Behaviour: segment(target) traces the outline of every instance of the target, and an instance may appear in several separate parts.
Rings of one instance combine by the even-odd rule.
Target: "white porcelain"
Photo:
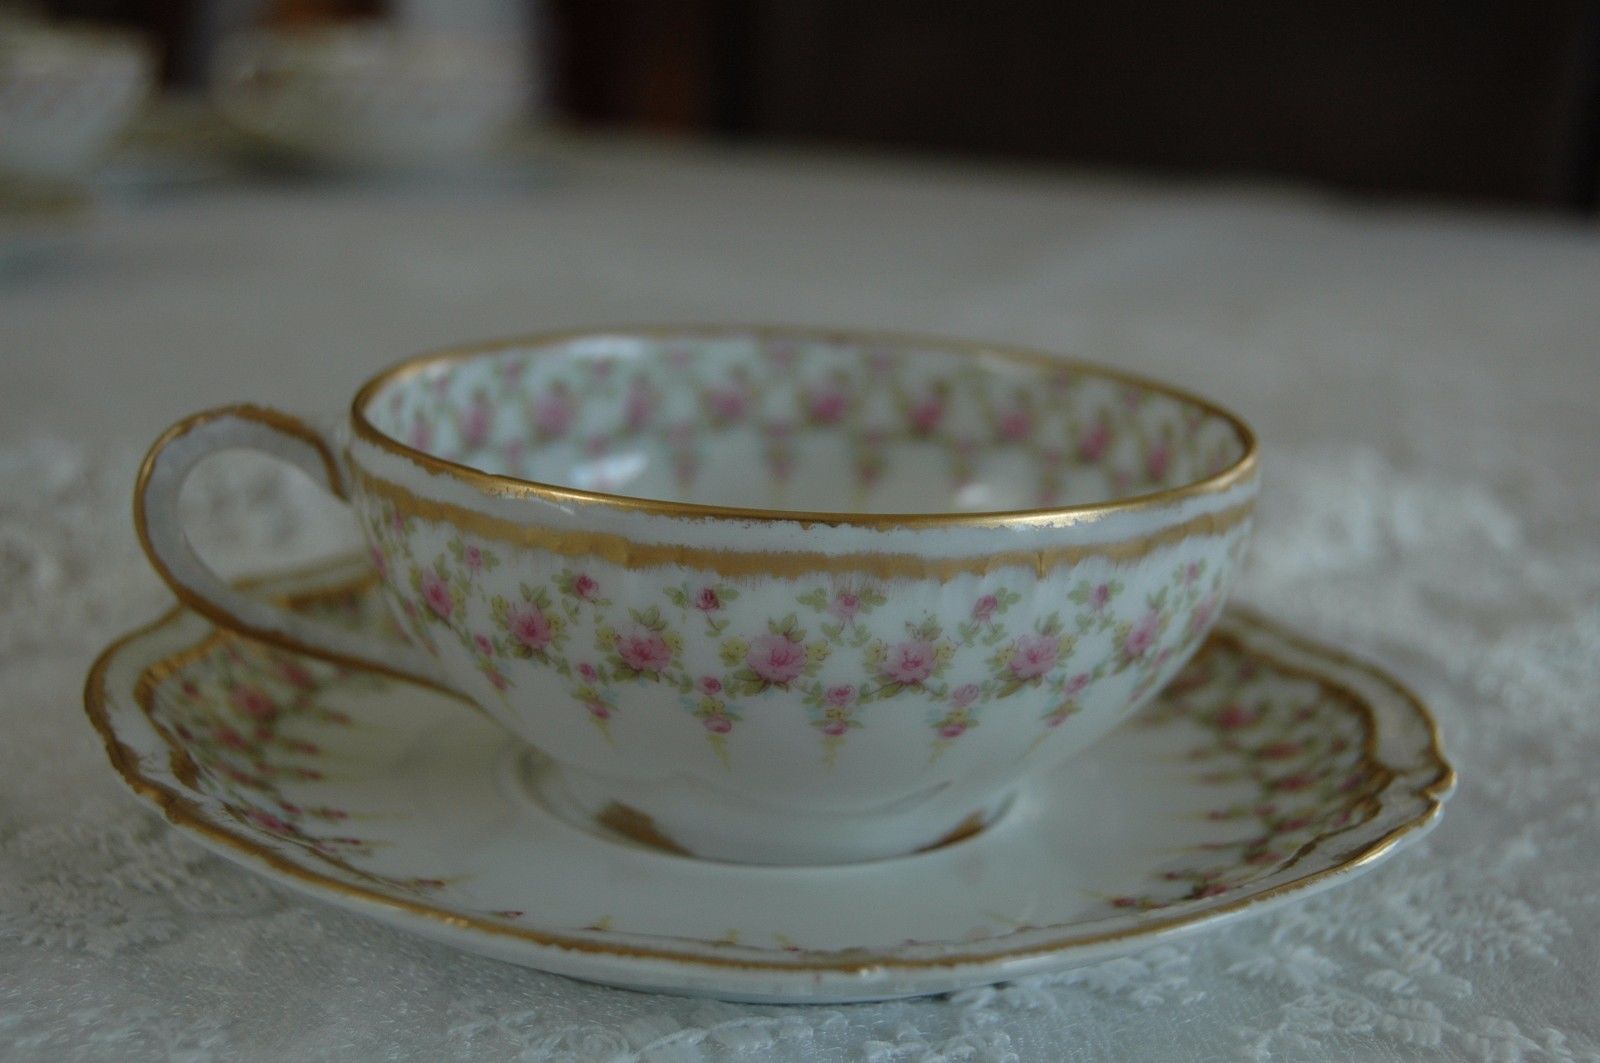
[[[394,29],[385,25],[361,23],[295,30],[258,30],[230,39],[219,52],[214,97],[223,116],[263,146],[313,162],[382,166],[448,162],[483,152],[512,125],[525,109],[529,85],[517,49],[492,40]]]
[[[1286,902],[1355,876],[1425,833],[1454,782],[1425,709],[1391,679],[1337,652],[1302,640],[1253,615],[1229,612],[1198,657],[1151,706],[1083,757],[1048,774],[984,832],[928,853],[830,868],[766,868],[682,858],[553,811],[523,783],[527,756],[494,725],[443,694],[366,670],[341,667],[219,630],[181,608],[107,651],[90,674],[88,712],[123,779],[181,830],[231,860],[314,897],[466,950],[584,979],[646,989],[759,1001],[855,1001],[945,991],[1097,961]],[[364,560],[264,583],[257,592],[353,629],[393,629]]]
[[[148,94],[153,80],[153,60],[149,50],[139,38],[119,32],[25,21],[0,20],[0,175],[47,181],[86,175],[125,130]]]
[[[1253,438],[1237,418],[1202,400],[1113,373],[1025,352],[938,340],[778,329],[672,329],[578,334],[520,340],[421,358],[376,377],[356,398],[348,426],[325,434],[283,415],[243,406],[196,416],[172,429],[153,449],[138,491],[140,529],[154,564],[188,603],[230,627],[457,690],[553,762],[540,785],[590,817],[638,823],[694,855],[758,863],[825,864],[907,853],[992,821],[1035,779],[1118,724],[1178,672],[1219,614],[1247,540],[1257,487]],[[176,524],[176,493],[192,464],[218,449],[245,446],[277,453],[351,498],[412,648],[379,643],[241,598],[202,566]]]

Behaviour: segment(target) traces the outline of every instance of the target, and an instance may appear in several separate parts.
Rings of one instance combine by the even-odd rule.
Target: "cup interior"
[[[424,455],[484,473],[552,486],[677,503],[827,513],[975,513],[1091,505],[1180,488],[1222,473],[1245,457],[1249,433],[1234,417],[1200,399],[1103,370],[1025,353],[941,341],[754,331],[746,333],[598,334],[503,345],[490,350],[420,360],[378,379],[357,402],[368,423],[381,434]]]

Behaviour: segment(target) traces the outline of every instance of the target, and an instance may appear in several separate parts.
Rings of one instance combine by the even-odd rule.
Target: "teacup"
[[[805,329],[679,328],[592,331],[531,337],[421,355],[369,380],[337,432],[251,405],[200,413],[171,428],[149,453],[136,492],[136,522],[151,560],[183,600],[223,625],[308,652],[417,679],[462,694],[540,754],[525,779],[546,807],[700,857],[774,864],[827,864],[911,853],[985,828],[1026,786],[1132,714],[1184,664],[1218,616],[1247,542],[1257,488],[1255,439],[1234,414],[1168,386],[1038,353],[957,341]],[[197,559],[177,523],[177,492],[193,464],[217,450],[242,447],[272,452],[310,473],[354,506],[407,646],[312,621],[232,590]]]
[[[256,30],[227,40],[220,52],[214,98],[223,117],[266,148],[310,162],[348,166],[408,166],[439,163],[483,151],[514,122],[526,104],[529,82],[516,51],[487,40],[433,33],[403,32],[381,24],[356,23],[289,30]]]

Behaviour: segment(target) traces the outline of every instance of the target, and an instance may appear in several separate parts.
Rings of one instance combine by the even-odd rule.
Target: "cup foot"
[[[778,808],[709,793],[689,783],[654,782],[636,787],[579,772],[556,763],[532,748],[509,751],[505,776],[519,796],[574,827],[595,835],[683,857],[734,863],[788,866],[825,866],[904,857],[960,843],[996,824],[1012,807],[1014,788],[976,802],[968,795],[951,794],[941,788],[883,808],[860,811]]]

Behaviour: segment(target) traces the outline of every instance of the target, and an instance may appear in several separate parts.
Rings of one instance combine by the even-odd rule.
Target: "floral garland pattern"
[[[693,499],[717,484],[701,479],[712,449],[755,454],[761,481],[780,495],[802,467],[825,463],[829,484],[847,469],[857,499],[867,499],[896,462],[914,462],[921,482],[938,473],[953,490],[983,479],[983,462],[1001,453],[1022,458],[1030,504],[1056,505],[1171,487],[1220,470],[1239,456],[1239,442],[1222,419],[1165,395],[1065,368],[1008,372],[986,369],[942,351],[862,350],[848,343],[746,340],[732,342],[662,341],[656,357],[638,359],[604,354],[563,357],[559,352],[519,351],[441,365],[431,372],[426,386],[395,387],[368,412],[380,429],[420,450],[489,471],[611,492],[647,483],[653,493]],[[651,455],[643,469],[630,456]]]
[[[1112,907],[1148,910],[1225,894],[1288,865],[1307,844],[1356,825],[1388,781],[1388,773],[1366,756],[1367,722],[1345,694],[1312,680],[1293,681],[1281,668],[1268,668],[1229,639],[1213,639],[1165,689],[1156,705],[1137,719],[1138,727],[1165,727],[1181,721],[1199,727],[1202,733],[1186,755],[1206,785],[1244,789],[1247,795],[1203,810],[1204,821],[1238,827],[1237,840],[1204,843],[1193,849],[1204,858],[1180,860],[1160,873],[1165,888],[1109,899]],[[1329,712],[1330,699],[1342,710]]]
[[[1146,729],[1192,728],[1194,735],[1184,755],[1200,783],[1227,797],[1199,813],[1205,823],[1238,827],[1236,838],[1194,845],[1187,856],[1158,871],[1158,885],[1143,893],[1104,898],[1108,908],[1150,911],[1224,895],[1284,869],[1308,846],[1361,823],[1390,776],[1366,754],[1370,724],[1348,694],[1280,665],[1265,663],[1227,635],[1211,638],[1134,725]],[[702,678],[684,700],[715,746],[739,718],[727,700],[775,687],[804,686],[827,752],[861,723],[860,708],[927,685],[943,687],[952,709],[935,723],[935,753],[960,736],[945,729],[976,726],[974,708],[1034,683],[1055,682],[1070,690],[1077,677],[1046,679],[1080,633],[1106,629],[1128,646],[1130,667],[1150,625],[1116,622],[1107,611],[1121,589],[1105,584],[1082,584],[1071,595],[1079,609],[1069,631],[1054,614],[1023,634],[1010,633],[1002,620],[1018,601],[1004,592],[980,598],[952,636],[924,627],[893,647],[869,637],[857,620],[886,603],[869,585],[816,588],[802,595],[818,636],[810,639],[792,616],[758,640],[729,639],[729,670],[721,687]],[[284,787],[313,787],[324,779],[327,753],[313,737],[361,726],[339,703],[353,694],[378,691],[391,680],[218,633],[187,653],[156,666],[141,685],[147,713],[193,772],[192,787],[220,801],[228,817],[360,879],[416,893],[440,889],[449,879],[376,875],[350,862],[374,854],[374,840],[335,831],[360,817],[345,808],[291,799]],[[683,683],[667,636],[612,634],[622,645],[605,665],[644,682]],[[295,601],[295,609],[349,626],[400,637],[376,593],[354,590]],[[808,676],[838,643],[850,644],[879,670],[867,687],[842,693]],[[991,646],[990,675],[972,691],[940,682],[939,645]],[[551,614],[550,631],[587,603],[602,603],[597,586],[568,571],[562,580],[564,601],[526,607]],[[727,629],[716,616],[726,587],[683,599],[717,635]],[[648,614],[637,625],[642,632],[654,632]],[[521,911],[495,911],[496,917],[517,919]]]
[[[1074,715],[1095,686],[1114,676],[1132,675],[1125,704],[1137,705],[1198,643],[1226,597],[1225,566],[1206,558],[1174,562],[1148,593],[1134,594],[1127,579],[1108,568],[1105,578],[1069,580],[1024,618],[1024,587],[995,580],[978,581],[962,622],[947,630],[929,614],[908,618],[905,606],[890,607],[893,584],[857,577],[760,583],[758,594],[727,580],[684,578],[682,569],[614,574],[601,565],[552,568],[537,552],[505,554],[440,525],[404,515],[389,501],[373,500],[367,513],[374,558],[411,638],[435,650],[445,641],[459,645],[508,704],[521,683],[560,683],[608,742],[629,689],[654,688],[698,723],[716,757],[729,764],[728,742],[748,713],[764,702],[798,701],[821,740],[824,761],[832,765],[849,735],[869,726],[875,707],[898,700],[923,704],[933,762],[982,724],[989,711],[1024,691],[1049,695],[1034,747]],[[524,576],[514,599],[489,590],[481,577],[514,557]],[[1245,527],[1206,549],[1211,558],[1243,549]],[[629,606],[614,604],[607,585],[614,578],[627,578]],[[443,539],[441,550],[419,545]],[[1048,592],[1028,587],[1036,601]]]
[[[442,878],[380,876],[353,865],[349,858],[371,856],[377,841],[349,832],[359,813],[346,808],[294,800],[285,786],[313,784],[325,779],[329,754],[320,738],[351,730],[359,725],[338,703],[351,694],[381,690],[386,680],[368,672],[328,664],[219,631],[189,654],[146,675],[139,695],[151,719],[187,763],[194,789],[218,801],[228,817],[356,878],[409,892],[426,892],[446,885]],[[353,628],[400,636],[376,595],[352,589],[336,595],[322,594],[292,604],[298,611]]]

